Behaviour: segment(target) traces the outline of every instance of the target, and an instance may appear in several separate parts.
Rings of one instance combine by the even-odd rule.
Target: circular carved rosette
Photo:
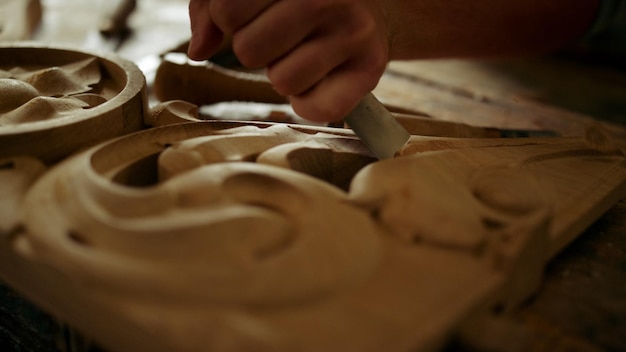
[[[33,44],[16,44],[8,46],[0,46],[0,140],[0,157],[10,157],[18,155],[27,155],[36,157],[47,163],[55,162],[74,152],[102,141],[138,130],[143,127],[143,117],[147,110],[146,88],[144,76],[136,66],[128,61],[113,55],[101,56],[69,49],[40,46]]]
[[[37,298],[51,307],[63,306],[55,313],[80,326],[113,350],[158,349],[184,351],[208,349],[216,351],[378,351],[437,350],[457,327],[485,310],[514,307],[537,288],[546,260],[563,244],[575,237],[614,191],[622,189],[626,178],[623,153],[590,149],[581,139],[505,140],[412,138],[413,155],[376,162],[355,136],[345,130],[281,124],[207,121],[175,124],[149,129],[101,144],[60,163],[43,175],[28,192],[23,204],[24,231],[11,235],[12,254],[25,269],[12,279],[17,280],[37,274],[49,280],[26,280]],[[41,286],[52,280],[64,284],[58,287]],[[93,322],[93,316],[104,317],[103,322]],[[597,200],[581,205],[580,199]],[[166,120],[178,117],[161,115]]]
[[[346,150],[341,144],[351,139],[330,135],[313,141],[309,135],[281,125],[263,128],[252,126],[220,130],[207,123],[159,127],[104,144],[65,162],[45,175],[30,192],[25,202],[27,235],[17,241],[19,250],[33,258],[50,263],[97,291],[103,290],[122,296],[133,295],[168,301],[201,304],[231,303],[258,305],[299,301],[330,293],[363,280],[371,274],[379,259],[379,241],[374,224],[366,213],[348,204],[344,190],[321,179],[348,178],[350,163],[340,165],[335,176],[333,170],[338,160],[354,159],[354,172],[372,158]],[[306,169],[299,164],[303,160],[311,161]]]

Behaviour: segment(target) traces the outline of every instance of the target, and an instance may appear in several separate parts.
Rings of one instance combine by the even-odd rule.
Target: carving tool
[[[129,30],[127,21],[130,16],[135,10],[137,6],[137,0],[121,0],[113,10],[113,11],[105,15],[101,20],[99,26],[99,30],[102,35],[106,37],[122,37],[129,34]]]
[[[384,159],[393,158],[396,154],[406,143],[409,139],[410,135],[407,131],[392,115],[384,106],[372,93],[368,93],[350,113],[345,117],[345,121],[355,133],[378,159]]]
[[[368,93],[359,103],[344,119],[348,125],[378,159],[386,159],[394,157],[397,152],[404,146],[410,137],[408,132],[392,115],[384,106],[372,93]],[[241,65],[231,49],[219,52],[210,59],[212,62],[225,67],[231,67]]]

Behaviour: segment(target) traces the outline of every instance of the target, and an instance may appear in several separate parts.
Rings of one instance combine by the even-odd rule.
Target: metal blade
[[[370,92],[359,103],[353,111],[346,116],[345,120],[355,133],[372,152],[379,159],[386,159],[394,157],[399,150],[403,147],[410,138],[410,134],[395,119],[382,103],[377,100]]]

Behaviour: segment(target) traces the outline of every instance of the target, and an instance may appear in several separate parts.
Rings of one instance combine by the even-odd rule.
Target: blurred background
[[[189,39],[190,33],[187,8],[188,0],[9,0],[0,0],[0,18],[5,22],[2,27],[9,27],[8,22],[40,22],[32,30],[16,31],[12,38],[6,37],[0,31],[0,39],[6,42],[13,40],[31,40],[49,44],[73,47],[78,49],[108,52],[115,52],[123,57],[136,62],[151,54],[164,51]],[[41,8],[39,21],[37,19],[37,2]],[[112,28],[106,24],[118,21]]]

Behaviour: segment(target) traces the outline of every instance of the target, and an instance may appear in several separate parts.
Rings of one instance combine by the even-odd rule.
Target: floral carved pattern
[[[40,68],[36,67],[14,67],[8,70],[0,70],[0,94],[3,98],[0,103],[0,126],[17,124],[58,118],[74,113],[78,110],[91,108],[105,102],[106,98],[101,95],[93,93],[93,87],[99,83],[101,79],[100,67],[96,58],[88,58],[80,61],[58,66]]]
[[[85,328],[105,346],[117,350],[136,349],[238,351],[394,351],[439,349],[458,325],[476,313],[476,307],[513,306],[536,290],[546,261],[623,194],[626,186],[626,172],[622,148],[598,148],[583,139],[466,139],[413,137],[402,157],[376,162],[352,134],[340,130],[285,125],[202,122],[159,127],[103,144],[70,159],[45,174],[27,194],[23,207],[25,231],[12,237],[11,250],[15,272],[29,272],[42,265],[47,276],[63,283],[62,288],[48,288],[60,315]],[[39,283],[12,275],[13,279],[35,292]],[[50,294],[34,294],[36,300],[51,302]]]

